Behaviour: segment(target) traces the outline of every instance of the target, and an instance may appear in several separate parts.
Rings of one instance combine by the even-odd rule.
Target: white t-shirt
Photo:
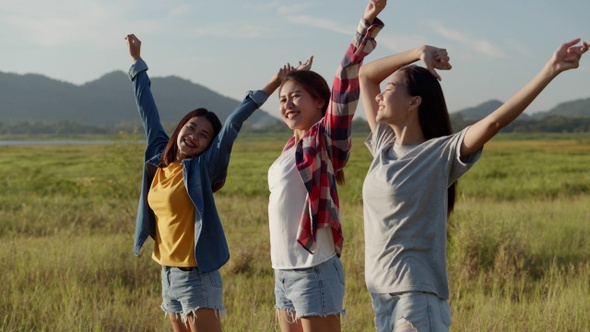
[[[317,248],[312,255],[297,242],[297,235],[302,214],[308,212],[303,210],[308,195],[300,175],[296,167],[295,146],[280,155],[271,166],[268,172],[268,183],[270,192],[268,208],[272,267],[276,269],[292,269],[312,267],[322,263],[336,254],[330,227],[318,229],[316,236]]]
[[[447,189],[479,159],[482,150],[473,153],[464,163],[460,158],[460,149],[466,130],[453,135],[431,139],[417,146],[406,146],[394,145],[394,132],[388,125],[378,124],[366,143],[374,158],[363,184],[364,220],[366,249],[365,254],[365,277],[368,290],[373,293],[398,293],[412,291],[420,291],[433,293],[444,300],[449,298],[447,270],[446,243],[447,206]]]

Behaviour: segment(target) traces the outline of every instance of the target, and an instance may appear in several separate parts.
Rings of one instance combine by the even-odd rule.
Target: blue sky
[[[0,71],[14,73],[38,73],[56,79],[80,85],[115,70],[127,70],[131,62],[123,36],[134,32],[143,42],[142,55],[150,67],[150,76],[175,75],[203,85],[223,95],[241,100],[247,90],[261,88],[282,65],[315,56],[314,69],[331,82],[333,75],[366,5],[367,1],[337,0],[305,1],[228,0],[220,1],[176,0],[172,1],[150,0],[0,0]],[[590,41],[590,0],[400,1],[390,0],[380,17],[387,25],[378,37],[378,47],[366,61],[426,44],[447,48],[454,68],[448,72],[442,72],[443,86],[450,112],[455,111],[492,99],[506,100],[515,93],[539,71],[560,44],[578,37]],[[590,97],[590,55],[586,54],[579,69],[561,74],[526,111],[549,110],[560,102]],[[278,114],[277,98],[274,94],[263,108],[273,114]]]

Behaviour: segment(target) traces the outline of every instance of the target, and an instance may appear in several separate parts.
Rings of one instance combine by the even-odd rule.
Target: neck
[[[307,131],[308,130],[301,130],[296,129],[294,132],[295,144],[297,144],[300,140],[300,139],[304,137],[304,136]]]
[[[419,123],[415,122],[411,122],[400,126],[392,124],[388,124],[393,130],[395,134],[395,140],[396,144],[403,145],[417,145],[422,143],[426,141]]]

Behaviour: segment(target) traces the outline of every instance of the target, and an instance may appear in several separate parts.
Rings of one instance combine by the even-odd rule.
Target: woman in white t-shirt
[[[506,103],[483,119],[458,133],[453,134],[449,116],[436,69],[446,70],[451,68],[446,50],[429,46],[424,46],[377,60],[362,67],[360,77],[362,101],[372,133],[366,143],[374,158],[363,185],[365,240],[365,280],[372,299],[377,331],[389,331],[401,329],[424,331],[448,331],[450,324],[449,296],[446,265],[446,223],[454,205],[454,184],[478,159],[484,145],[502,129],[516,119],[546,86],[561,72],[578,67],[582,54],[588,50],[589,44],[576,39],[560,46],[537,76]],[[390,75],[385,91],[381,92],[380,85]],[[425,68],[409,64],[422,59]]]

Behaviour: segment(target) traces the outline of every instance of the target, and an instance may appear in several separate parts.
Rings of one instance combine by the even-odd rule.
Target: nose
[[[375,96],[375,101],[379,102],[380,101],[382,100],[383,93],[379,93],[379,94]]]

